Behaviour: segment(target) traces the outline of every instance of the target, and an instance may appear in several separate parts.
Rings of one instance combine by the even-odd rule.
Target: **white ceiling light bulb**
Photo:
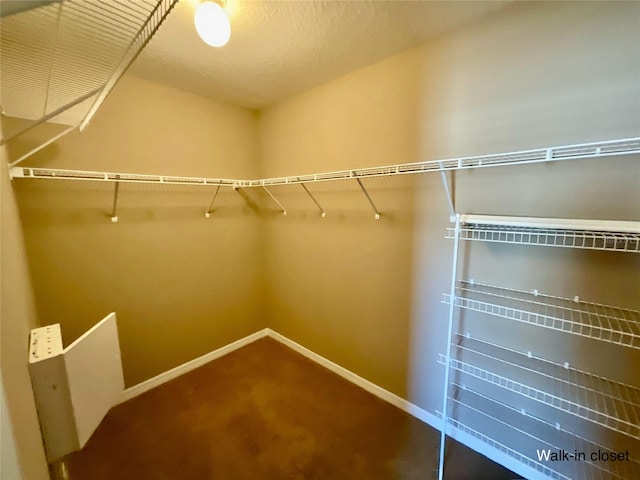
[[[217,47],[222,47],[228,42],[231,33],[230,22],[224,10],[220,4],[212,1],[206,1],[199,5],[195,13],[194,20],[196,30],[201,39],[210,46]]]

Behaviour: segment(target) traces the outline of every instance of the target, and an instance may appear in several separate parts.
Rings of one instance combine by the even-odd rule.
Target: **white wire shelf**
[[[154,175],[121,173],[57,169],[35,168],[15,167],[10,170],[12,178],[29,179],[70,180],[80,181],[134,183],[143,184],[191,185],[198,186],[220,186],[237,187],[238,180],[231,179]]]
[[[558,480],[574,480],[561,474],[543,463],[538,461],[503,443],[482,433],[476,429],[471,427],[457,419],[447,416],[447,422],[449,426],[449,430],[454,429],[466,434],[494,449],[544,476],[549,479]],[[436,415],[442,419],[442,413],[436,410]]]
[[[554,452],[565,452],[574,457],[569,462],[554,462],[555,471],[558,475],[581,480],[603,480],[640,478],[640,464],[630,454],[628,462],[603,462],[590,456],[594,453],[600,452],[612,455],[620,452],[592,441],[522,410],[513,407],[460,384],[451,383],[458,391],[449,397],[454,408],[462,407],[477,416],[488,420],[500,428],[491,430],[494,438],[501,433],[509,439],[510,444],[527,445],[520,449],[520,454],[531,462],[544,464],[549,461],[537,457],[537,452],[544,449]],[[515,442],[514,436],[520,436],[525,442]]]
[[[470,281],[460,281],[456,289],[455,306],[468,310],[489,314],[498,317],[525,323],[636,349],[640,349],[640,312],[634,310],[571,299],[482,284]],[[452,295],[444,293],[442,302],[450,304]]]
[[[267,186],[280,185],[360,178],[411,174],[452,170],[459,170],[534,163],[575,159],[635,154],[640,153],[640,137],[566,146],[544,148],[506,153],[428,161],[331,172],[296,176],[279,177],[247,181],[249,186]]]
[[[537,358],[529,358],[525,355],[487,342],[465,338],[463,345],[456,343],[455,359],[453,353],[450,363],[452,369],[522,396],[576,417],[589,421],[621,434],[640,440],[640,389],[571,368],[564,372],[564,368]],[[446,363],[446,357],[440,356],[439,361]]]
[[[583,219],[565,219],[555,218],[533,217],[493,216],[487,215],[474,215],[464,214],[460,216],[460,224],[476,226],[488,226],[523,228],[532,228],[552,230],[567,230],[590,231],[622,233],[640,233],[640,222],[628,221],[597,220]]]
[[[542,219],[462,215],[459,236],[460,240],[529,245],[630,252],[640,253],[640,222],[560,219]],[[448,227],[447,232],[447,238],[454,238],[454,227]]]
[[[399,175],[512,165],[586,158],[640,154],[640,137],[567,146],[543,148],[539,149],[490,155],[428,161],[322,173],[251,180],[243,179],[224,180],[236,188],[259,187],[343,180],[351,180],[374,177],[383,177]],[[137,182],[146,181],[157,184],[162,176],[149,175],[115,174],[103,172],[73,170],[37,169],[15,167],[11,169],[11,178],[83,179],[97,181],[113,181],[113,175],[141,177]],[[211,179],[188,177],[193,179],[194,184],[208,182],[217,186]]]
[[[55,118],[55,122],[84,128],[123,74],[159,28],[178,0],[140,0],[136,1],[114,0],[82,0],[84,1],[24,2],[25,7],[13,9],[13,14],[3,15],[0,39],[2,84],[0,94],[5,115],[34,120],[31,125],[0,140],[1,144],[19,136],[35,126]]]
[[[617,402],[621,411],[628,412],[626,416],[630,418],[632,423],[640,429],[640,387],[638,387],[580,370],[567,364],[562,364],[551,361],[535,355],[531,352],[523,352],[467,335],[456,333],[456,345],[459,349],[472,351],[488,358],[500,358],[503,363],[525,370],[549,381],[550,380],[562,382],[570,389],[574,389],[581,393],[568,392],[574,396],[588,396],[597,395],[607,398],[597,403],[603,404],[608,401]],[[518,378],[523,378],[522,372]]]

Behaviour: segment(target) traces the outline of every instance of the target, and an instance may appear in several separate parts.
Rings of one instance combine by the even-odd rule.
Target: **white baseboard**
[[[195,369],[209,362],[267,336],[290,348],[376,396],[426,423],[436,429],[440,430],[441,420],[435,415],[365,379],[345,368],[329,360],[269,328],[266,328],[206,354],[129,388],[124,390],[119,399],[118,403],[122,403]]]
[[[286,337],[268,328],[268,336],[276,340],[290,348],[365,390],[379,398],[393,405],[438,430],[441,429],[442,421],[435,415],[410,402],[362,377],[314,352]]]
[[[443,421],[438,416],[361,377],[353,372],[333,362],[269,328],[265,328],[250,335],[170,370],[125,390],[122,394],[118,403],[122,403],[205,364],[264,337],[269,337],[288,347],[338,375],[432,427],[437,431],[441,431]],[[530,480],[545,480],[550,478],[542,472],[537,471],[460,429],[448,425],[447,434],[462,443]]]
[[[119,399],[118,404],[124,402],[180,376],[201,366],[211,361],[221,357],[268,335],[268,329],[263,329],[190,361],[138,384],[123,391]]]

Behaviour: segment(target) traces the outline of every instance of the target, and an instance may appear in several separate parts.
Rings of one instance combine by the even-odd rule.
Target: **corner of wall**
[[[3,453],[15,451],[15,457],[0,473],[2,480],[48,480],[49,476],[27,364],[27,356],[29,332],[37,323],[35,304],[32,292],[20,221],[8,170],[6,147],[2,146],[0,150],[0,328],[3,397],[1,407],[7,411],[2,412],[3,420],[2,425]],[[8,440],[9,446],[3,443]]]

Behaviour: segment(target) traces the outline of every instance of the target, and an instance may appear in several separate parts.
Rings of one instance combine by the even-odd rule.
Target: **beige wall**
[[[131,386],[264,327],[259,302],[260,253],[256,238],[260,224],[241,196],[227,188],[219,193],[211,219],[203,217],[216,187],[198,188],[121,185],[118,204],[119,223],[110,222],[114,185],[108,184],[37,182],[16,182],[15,186],[19,200],[33,285],[41,324],[60,323],[66,345],[111,311],[117,312],[126,386]],[[255,175],[257,157],[256,118],[251,112],[137,78],[125,76],[83,135],[73,133],[29,159],[24,165],[140,173],[251,178]],[[26,137],[10,144],[15,159],[33,138]]]
[[[640,131],[640,63],[637,27],[640,11],[637,4],[557,3],[519,4],[418,48],[348,75],[271,108],[261,115],[262,173],[267,176],[326,171],[637,136]],[[435,361],[445,347],[447,308],[440,303],[441,293],[450,290],[451,242],[443,239],[449,215],[439,176],[434,174],[419,177],[364,181],[383,215],[377,223],[357,184],[315,184],[310,186],[329,213],[321,220],[303,190],[284,186],[277,191],[289,211],[287,217],[274,216],[265,220],[270,326],[294,340],[434,413],[441,403],[441,368]],[[640,169],[637,157],[466,172],[454,177],[457,212],[517,215],[628,219],[640,219]],[[638,308],[638,261],[627,253],[610,258],[596,253],[473,245],[473,255],[463,250],[460,275],[516,288],[543,289],[559,295],[574,295]],[[637,355],[617,357],[605,373],[628,380],[629,362],[640,362]],[[586,357],[572,339],[557,337],[549,354],[563,357],[566,350]],[[522,348],[524,329],[503,340]]]
[[[48,480],[47,466],[27,366],[27,357],[29,334],[30,329],[37,326],[37,318],[32,288],[28,273],[27,259],[24,245],[23,234],[18,215],[18,210],[8,176],[6,164],[6,149],[3,145],[0,149],[0,279],[0,362],[2,370],[2,409],[7,408],[2,414],[2,468],[0,476],[3,480]],[[9,454],[14,449],[21,469],[17,467]]]
[[[202,217],[213,192],[187,188],[121,187],[118,224],[109,222],[113,186],[83,183],[15,182],[40,323],[61,322],[67,343],[111,310],[118,312],[126,383],[132,385],[265,326],[270,327],[339,364],[433,412],[441,400],[441,368],[435,361],[445,345],[446,307],[439,302],[450,281],[451,243],[443,238],[448,222],[447,203],[437,174],[364,181],[383,216],[378,222],[357,184],[319,183],[308,186],[328,213],[324,219],[299,185],[272,189],[289,211],[283,217],[263,191],[246,192],[261,209],[251,208],[237,192],[221,191],[211,220]],[[346,76],[266,110],[258,118],[247,111],[132,77],[125,77],[83,136],[72,134],[31,159],[27,165],[148,173],[248,178],[334,170],[634,136],[640,132],[640,60],[637,55],[639,6],[632,3],[562,3],[518,4],[428,44]],[[640,219],[638,158],[589,161],[468,172],[455,176],[456,205],[459,212]],[[574,295],[633,307],[638,298],[638,263],[627,254],[612,257],[594,253],[474,246],[463,251],[460,275],[520,288],[545,288],[558,295]],[[567,351],[591,368],[581,344],[558,337],[549,343],[548,355]],[[616,349],[601,374],[636,372],[637,356],[620,356]],[[13,159],[34,139],[27,137],[11,145]],[[522,346],[522,331],[509,335],[515,346]]]

